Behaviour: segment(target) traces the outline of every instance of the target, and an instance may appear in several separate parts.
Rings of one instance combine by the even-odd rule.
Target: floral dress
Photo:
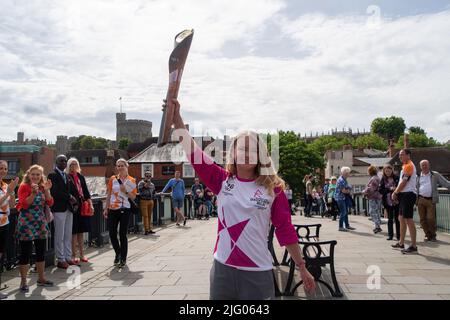
[[[49,227],[46,221],[45,216],[45,197],[42,191],[40,190],[34,199],[32,204],[30,204],[28,208],[21,208],[18,216],[16,234],[17,239],[21,241],[29,241],[42,239],[46,239],[48,235],[49,231]]]

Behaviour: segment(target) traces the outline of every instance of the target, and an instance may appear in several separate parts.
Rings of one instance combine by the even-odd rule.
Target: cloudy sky
[[[282,129],[305,133],[326,131],[336,127],[369,129],[372,118],[394,115],[404,117],[408,126],[421,126],[432,136],[441,141],[450,140],[450,1],[414,0],[391,1],[273,0],[189,0],[185,1],[149,0],[0,0],[0,140],[14,140],[18,131],[24,131],[27,137],[38,137],[53,141],[61,134],[70,136],[84,134],[115,139],[115,113],[119,111],[119,97],[123,97],[123,105],[128,117],[153,121],[153,135],[158,135],[161,116],[161,100],[165,97],[168,79],[168,58],[172,48],[174,35],[183,29],[194,28],[195,34],[184,73],[179,97],[185,122],[198,126],[214,136],[249,128],[264,131]]]

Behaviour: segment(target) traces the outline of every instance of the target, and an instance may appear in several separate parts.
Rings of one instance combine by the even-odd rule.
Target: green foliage
[[[83,150],[91,150],[95,148],[95,144],[96,140],[91,136],[85,136],[87,137],[83,137],[80,141],[80,149]]]
[[[409,127],[408,132],[409,130],[409,133],[419,134],[426,135],[426,134],[425,130],[418,126],[411,126],[413,127]]]
[[[119,140],[119,149],[124,150],[126,150],[128,147],[132,142],[129,138],[125,137],[124,137]]]
[[[108,147],[108,140],[104,139],[106,138],[100,138],[102,137],[96,138],[94,137],[95,142],[94,147],[94,149],[107,149]]]
[[[353,145],[354,141],[354,139],[349,137],[327,136],[321,136],[315,140],[310,144],[311,148],[316,151],[323,155],[329,150],[342,149],[345,144]]]
[[[373,133],[369,135],[360,136],[355,140],[354,145],[355,147],[360,148],[368,148],[370,147],[374,149],[382,150],[386,150],[388,146],[386,140],[381,137]]]
[[[71,144],[71,150],[85,150],[100,149],[104,149],[108,148],[108,140],[104,138],[99,137],[99,138],[91,136],[81,135]]]
[[[279,174],[290,186],[294,194],[300,193],[304,190],[303,179],[305,175],[314,172],[316,168],[324,169],[324,163],[323,154],[319,152],[314,148],[299,139],[297,135],[291,131],[286,132],[282,131],[279,131]]]
[[[371,126],[371,132],[380,136],[387,140],[392,139],[397,140],[404,132],[406,128],[405,122],[403,118],[399,117],[392,116],[385,118],[377,118],[372,121]]]
[[[433,147],[441,145],[432,137],[427,137],[426,134],[410,133],[409,136],[409,147],[415,148],[422,147]],[[402,135],[399,139],[396,145],[396,148],[400,149],[404,147],[404,136]]]

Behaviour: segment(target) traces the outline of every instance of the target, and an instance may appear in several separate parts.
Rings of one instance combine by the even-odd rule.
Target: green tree
[[[354,139],[350,137],[327,136],[321,136],[313,141],[310,145],[312,149],[319,153],[323,155],[329,150],[342,149],[344,145],[348,145],[346,144],[353,145],[354,143]]]
[[[427,135],[425,134],[411,133],[409,135],[409,147],[415,148],[424,147],[433,147],[441,145],[432,137],[427,137]],[[396,148],[400,149],[404,147],[404,136],[402,135],[399,139],[396,145]]]
[[[81,135],[71,144],[71,150],[83,150],[100,149],[104,149],[108,148],[108,140],[104,138],[91,136]]]
[[[132,141],[128,138],[126,137],[124,137],[119,140],[119,146],[118,144],[119,149],[124,150],[126,150],[129,145]]]
[[[406,128],[405,122],[403,118],[394,116],[383,118],[377,118],[372,121],[371,126],[371,132],[380,136],[387,140],[392,139],[397,140],[404,132]]]
[[[94,147],[94,149],[107,149],[108,147],[108,141],[104,138],[100,138],[102,137],[96,138],[94,137],[95,142]]]
[[[419,134],[426,135],[426,134],[425,130],[418,126],[411,126],[413,127],[409,127],[408,132],[409,130],[409,133]]]
[[[380,150],[386,150],[388,146],[387,142],[383,138],[376,134],[371,133],[373,134],[360,136],[355,140],[354,146],[358,147],[359,148],[369,148],[369,147]]]
[[[80,141],[80,149],[83,150],[90,150],[95,148],[95,146],[96,140],[91,136],[84,136]]]
[[[72,142],[71,146],[71,150],[80,150],[81,146],[81,138],[82,140],[85,136],[86,135],[81,135],[73,142]]]
[[[324,162],[323,155],[309,145],[308,145],[303,141],[299,140],[298,136],[292,131],[285,132],[279,130],[279,173],[292,189],[294,194],[304,191],[303,179],[305,175],[315,171],[316,168],[324,169]]]

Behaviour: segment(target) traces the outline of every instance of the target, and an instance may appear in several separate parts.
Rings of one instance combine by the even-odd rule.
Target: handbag
[[[49,224],[53,221],[54,217],[54,216],[49,206],[47,205],[45,205],[44,214],[45,212],[45,222],[46,220],[47,224]]]
[[[80,215],[84,217],[90,217],[94,215],[94,213],[89,202],[84,200],[82,200],[81,211],[80,210]]]

